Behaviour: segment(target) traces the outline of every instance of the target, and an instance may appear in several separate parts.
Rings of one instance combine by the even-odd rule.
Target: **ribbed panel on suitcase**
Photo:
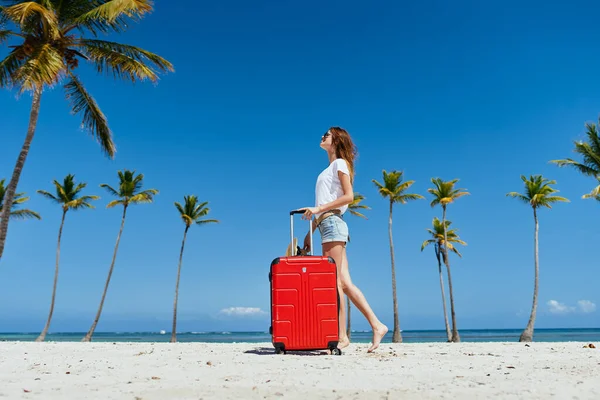
[[[337,280],[336,267],[332,259],[321,256],[297,256],[293,257],[281,257],[273,261],[271,268],[271,291],[272,339],[275,347],[280,347],[286,351],[293,350],[311,350],[336,348],[338,340],[338,320],[339,300],[337,288]]]

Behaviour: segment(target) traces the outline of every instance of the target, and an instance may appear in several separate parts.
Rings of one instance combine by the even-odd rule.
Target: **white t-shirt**
[[[344,194],[338,174],[338,170],[348,175],[350,175],[346,160],[339,158],[335,160],[319,174],[316,184],[316,205],[317,207],[335,200]],[[342,214],[347,210],[348,206],[346,205],[339,208]]]

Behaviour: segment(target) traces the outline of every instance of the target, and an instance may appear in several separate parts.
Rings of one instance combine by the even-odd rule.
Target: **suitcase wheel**
[[[342,353],[341,349],[337,348],[333,348],[335,349],[331,349],[331,354],[334,355],[342,355]]]
[[[276,354],[286,354],[285,350],[279,347],[278,346],[275,350]]]

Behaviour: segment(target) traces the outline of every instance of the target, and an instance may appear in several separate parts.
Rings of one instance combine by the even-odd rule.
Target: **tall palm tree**
[[[44,190],[38,190],[38,193],[50,200],[61,205],[62,211],[62,217],[58,235],[56,255],[55,273],[49,315],[43,330],[36,340],[36,342],[40,342],[44,341],[50,326],[54,308],[59,270],[60,248],[62,233],[66,215],[69,210],[76,210],[84,208],[95,208],[89,202],[100,198],[97,196],[79,196],[81,191],[88,185],[85,183],[80,183],[75,186],[74,175],[68,174],[64,179],[62,184],[55,180],[53,181],[55,188],[56,196]]]
[[[563,197],[557,196],[552,196],[559,191],[549,186],[557,183],[553,180],[544,179],[541,175],[530,176],[529,179],[521,174],[521,178],[524,183],[525,189],[524,194],[513,192],[507,193],[507,196],[515,198],[524,202],[532,207],[533,211],[535,227],[534,236],[534,266],[535,264],[533,303],[529,320],[526,327],[520,336],[519,342],[531,342],[533,338],[538,296],[539,278],[538,235],[539,228],[538,224],[537,209],[543,206],[551,209],[551,204],[558,202],[568,202],[569,200]]]
[[[72,113],[82,113],[84,128],[99,141],[102,151],[112,159],[116,150],[106,118],[75,72],[79,65],[79,60],[88,61],[100,73],[108,73],[114,77],[132,81],[149,79],[155,83],[159,72],[173,71],[172,64],[159,56],[134,46],[96,39],[99,33],[105,34],[124,31],[128,25],[128,19],[136,21],[153,11],[152,0],[147,0],[0,0],[8,5],[0,6],[0,44],[13,39],[12,51],[0,62],[0,88],[16,88],[19,94],[28,91],[32,92],[32,103],[27,133],[6,192],[6,203],[12,203],[36,129],[43,90],[64,83],[66,98],[70,101]],[[8,229],[8,209],[0,217],[0,259],[2,256]],[[4,29],[2,22],[8,22],[14,29]]]
[[[448,319],[442,269],[442,258],[441,249],[445,242],[444,239],[444,227],[441,222],[437,217],[433,217],[433,229],[427,229],[432,238],[424,241],[421,247],[421,251],[430,244],[433,244],[435,253],[438,263],[438,268],[441,291],[443,303],[443,309],[447,338],[450,343],[452,335]],[[463,257],[453,244],[456,243],[463,245],[467,244],[459,238],[456,229],[449,229],[452,221],[446,220],[445,222],[448,240],[448,248],[460,257]]]
[[[119,205],[123,206],[123,213],[119,232],[117,238],[111,263],[98,311],[90,329],[82,340],[84,342],[90,342],[100,318],[103,306],[115,263],[118,249],[126,218],[126,214],[129,206],[144,203],[152,203],[154,196],[160,192],[155,189],[148,189],[142,191],[144,175],[140,174],[136,175],[134,171],[125,169],[122,171],[118,171],[119,183],[117,191],[108,184],[101,184],[100,187],[104,188],[112,195],[118,198],[118,200],[113,200],[107,204],[107,208],[111,208]]]
[[[25,219],[32,218],[40,220],[41,216],[36,212],[29,209],[18,209],[18,207],[29,200],[29,197],[24,197],[25,193],[16,193],[12,200],[12,204],[11,207],[6,207],[9,211],[9,218],[14,219]],[[2,219],[4,207],[4,204],[6,204],[5,197],[6,190],[5,183],[5,178],[0,181],[0,219]]]
[[[444,181],[439,178],[432,178],[431,181],[434,185],[434,188],[429,188],[428,192],[433,195],[433,199],[430,204],[433,208],[437,205],[441,205],[443,211],[442,226],[444,233],[444,242],[441,247],[444,262],[446,266],[448,277],[448,285],[450,297],[452,328],[452,342],[460,342],[460,337],[457,329],[454,302],[450,265],[448,254],[448,245],[446,215],[447,206],[463,196],[470,194],[463,189],[455,189],[454,185],[458,182],[458,179],[448,181]]]
[[[220,221],[213,219],[204,219],[211,210],[207,207],[208,202],[203,202],[199,204],[196,196],[192,195],[190,196],[184,196],[184,202],[183,206],[178,202],[174,203],[185,225],[185,228],[180,253],[176,283],[174,304],[173,321],[171,340],[172,343],[176,342],[176,333],[177,311],[179,288],[183,253],[188,230],[192,224],[203,225],[211,223],[217,223]]]
[[[394,170],[388,173],[383,169],[383,184],[376,181],[372,180],[382,197],[389,199],[389,219],[388,228],[391,258],[392,282],[394,317],[394,327],[392,339],[393,344],[402,342],[402,338],[400,333],[396,287],[395,260],[392,233],[392,213],[394,203],[398,203],[405,204],[409,201],[425,198],[418,194],[405,193],[415,182],[411,181],[402,182],[403,176],[403,172]]]
[[[363,195],[357,192],[354,192],[354,198],[352,202],[348,206],[348,210],[350,214],[361,218],[368,219],[367,217],[358,210],[367,210],[371,207],[360,203],[366,198]],[[351,337],[351,302],[348,296],[346,296],[347,306],[347,335],[350,340]]]

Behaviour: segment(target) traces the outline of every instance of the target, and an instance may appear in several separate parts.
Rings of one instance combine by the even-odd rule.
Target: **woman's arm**
[[[344,194],[335,200],[329,203],[317,207],[318,211],[315,213],[320,213],[324,212],[344,206],[350,204],[354,199],[353,189],[352,184],[348,175],[338,170],[338,176],[341,183],[342,189]]]
[[[306,210],[302,217],[304,219],[311,219],[314,214],[319,214],[351,203],[354,199],[352,184],[348,175],[338,170],[338,177],[339,177],[344,194],[335,200],[329,203],[324,204],[320,206],[314,207],[304,207],[297,210]],[[313,222],[313,232],[316,227]]]

